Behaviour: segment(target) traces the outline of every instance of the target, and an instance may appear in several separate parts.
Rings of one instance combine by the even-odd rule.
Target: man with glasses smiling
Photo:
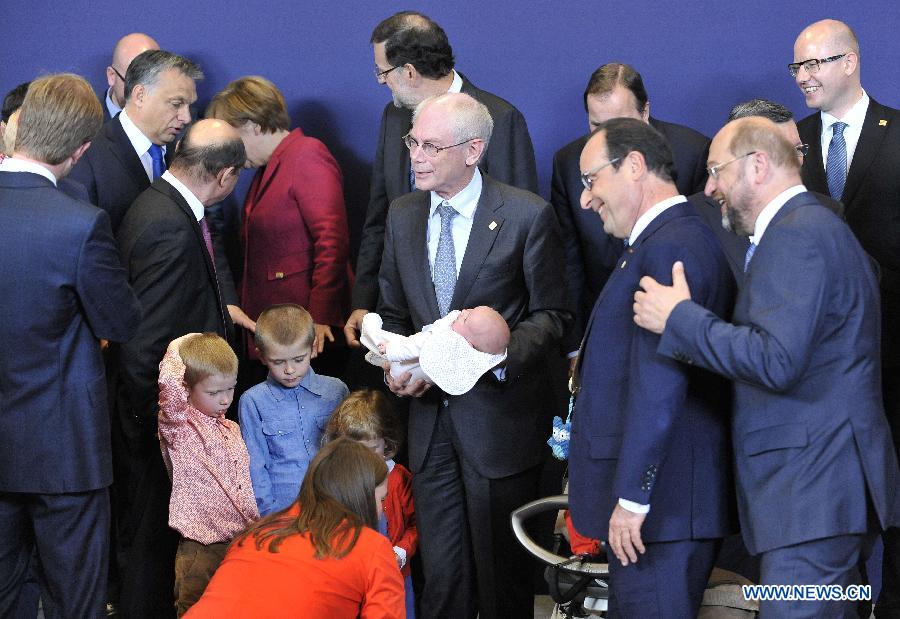
[[[125,107],[125,75],[132,60],[141,53],[148,50],[158,50],[159,46],[155,40],[143,33],[131,33],[121,38],[117,43],[114,49],[110,65],[106,69],[106,77],[109,88],[106,92],[104,109],[108,115],[108,120],[113,118]]]
[[[802,174],[805,185],[811,190],[827,193],[845,204],[848,223],[863,247],[879,263],[882,316],[882,386],[886,413],[892,430],[895,448],[900,452],[900,370],[900,219],[896,215],[900,200],[900,111],[880,104],[869,96],[861,86],[859,41],[849,26],[839,21],[825,20],[810,25],[799,34],[794,46],[794,62],[788,66],[809,107],[819,111],[797,123],[801,138],[810,145],[810,153],[803,165]],[[875,616],[900,616],[900,530],[893,528],[884,534],[883,587]]]
[[[393,102],[385,107],[381,121],[378,144],[373,165],[369,201],[356,266],[356,279],[352,295],[352,312],[343,331],[350,345],[358,346],[358,335],[362,317],[375,308],[378,298],[378,274],[384,241],[384,226],[389,204],[398,197],[418,188],[410,164],[409,154],[401,139],[410,129],[412,110],[427,97],[450,92],[468,94],[486,106],[493,120],[494,128],[491,142],[479,164],[480,168],[498,181],[535,192],[538,187],[533,147],[524,116],[510,103],[477,87],[455,70],[453,52],[445,32],[437,23],[421,13],[405,11],[391,16],[377,25],[371,36],[375,61],[374,76],[378,83],[390,88]]]
[[[422,380],[413,381],[408,373],[395,381],[387,370],[384,380],[396,395],[410,396],[408,446],[425,583],[419,606],[427,617],[475,617],[498,619],[533,616],[532,574],[534,565],[512,534],[508,514],[535,497],[545,450],[548,416],[544,405],[549,386],[548,359],[554,354],[570,319],[561,269],[563,254],[552,208],[538,196],[497,181],[479,170],[478,164],[492,140],[493,121],[487,107],[466,94],[449,93],[428,99],[417,107],[411,131],[399,143],[409,150],[417,191],[394,200],[387,215],[378,309],[385,330],[409,336],[454,310],[486,304],[501,313],[511,329],[506,364],[482,376],[470,392],[451,397]]]

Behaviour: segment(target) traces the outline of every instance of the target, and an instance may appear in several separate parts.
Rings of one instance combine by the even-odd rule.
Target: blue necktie
[[[847,150],[843,132],[848,124],[841,122],[836,122],[832,125],[833,135],[830,144],[827,157],[826,172],[827,182],[831,196],[837,200],[841,200],[847,175]]]
[[[410,191],[415,191],[416,189],[415,176],[415,171],[411,168],[410,167],[409,176]]]
[[[162,147],[156,144],[152,144],[148,150],[152,160],[152,180],[156,180],[158,178],[166,171],[166,167],[162,150]]]
[[[443,318],[449,311],[457,279],[455,251],[452,233],[452,220],[457,214],[456,210],[445,200],[438,207],[441,220],[441,227],[434,267],[434,286],[440,314]]]
[[[747,250],[745,255],[744,268],[744,273],[748,270],[751,260],[755,252],[757,245],[751,242]]]

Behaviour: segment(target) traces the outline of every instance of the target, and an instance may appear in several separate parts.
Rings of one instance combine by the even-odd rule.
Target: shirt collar
[[[204,206],[196,196],[179,180],[168,170],[160,176],[178,191],[187,202],[198,222],[204,217]]]
[[[655,218],[672,206],[687,201],[684,195],[677,195],[661,201],[650,208],[637,219],[628,239],[628,244],[633,245],[640,235]]]
[[[453,70],[454,77],[452,82],[447,92],[450,93],[460,93],[462,88],[463,82],[462,78],[459,73]]]
[[[291,388],[285,387],[272,377],[271,373],[267,374],[266,384],[269,388],[270,392],[276,401],[280,401],[286,398],[288,393],[293,392],[301,388],[301,387],[314,395],[318,396],[322,395],[317,386],[318,381],[315,381],[316,375],[311,366],[305,375],[301,380],[297,387]]]
[[[454,196],[446,201],[456,210],[458,214],[469,219],[472,219],[479,200],[483,184],[482,176],[476,165],[475,170],[472,178],[466,187]],[[431,206],[429,216],[434,216],[437,208],[444,200],[434,191],[430,192],[431,200]]]
[[[6,157],[0,161],[0,171],[7,172],[23,172],[37,174],[49,180],[55,185],[57,185],[57,180],[54,174],[48,169],[40,164],[11,157]]]
[[[754,233],[750,238],[750,242],[755,245],[759,245],[762,237],[771,221],[788,200],[808,190],[802,184],[790,187],[779,194],[763,208],[756,220],[754,229]]]
[[[843,119],[840,119],[824,111],[821,114],[823,132],[830,129],[833,124],[838,121],[846,123],[849,127],[861,129],[864,122],[870,99],[864,89],[861,98],[852,106]]]
[[[110,87],[107,91],[105,100],[105,104],[111,118],[113,118],[123,110],[114,102],[111,96],[112,88]]]
[[[153,143],[150,139],[146,137],[143,133],[134,123],[130,118],[124,108],[119,115],[120,123],[128,138],[139,157],[143,156],[149,149]],[[166,147],[162,145],[162,150],[165,155]]]

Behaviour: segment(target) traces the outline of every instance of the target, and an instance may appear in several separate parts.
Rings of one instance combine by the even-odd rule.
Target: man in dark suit
[[[579,163],[586,190],[581,201],[602,221],[605,232],[628,245],[593,309],[574,378],[578,391],[571,438],[569,495],[572,520],[580,533],[606,541],[610,568],[610,615],[626,617],[695,617],[722,538],[736,530],[728,434],[728,383],[712,374],[688,367],[656,353],[660,337],[634,326],[631,308],[639,279],[646,274],[667,281],[674,261],[682,261],[691,277],[699,304],[720,317],[731,315],[735,284],[716,237],[675,186],[672,152],[663,135],[637,119],[616,118],[599,124],[587,142]]]
[[[479,164],[482,170],[501,182],[534,192],[538,189],[533,147],[524,116],[508,102],[475,86],[455,70],[453,53],[445,32],[438,24],[420,13],[406,11],[391,16],[376,26],[371,38],[374,50],[376,79],[391,90],[393,102],[385,107],[380,126],[378,145],[373,166],[369,201],[356,266],[356,279],[351,302],[352,311],[344,330],[347,341],[356,346],[362,317],[377,306],[378,298],[378,274],[384,243],[385,222],[389,204],[398,197],[416,189],[411,173],[410,156],[401,138],[410,131],[412,110],[427,97],[450,92],[464,92],[487,106],[495,125],[490,147]]]
[[[113,349],[111,367],[115,377],[116,419],[125,442],[117,474],[122,612],[129,617],[159,617],[173,614],[174,563],[176,536],[168,526],[169,481],[160,453],[157,436],[158,366],[168,342],[188,332],[213,332],[228,338],[233,326],[221,296],[204,208],[217,203],[231,193],[245,159],[245,150],[236,130],[220,120],[202,120],[190,127],[166,172],[141,194],[128,211],[117,235],[121,256],[132,285],[144,309],[144,320],[138,333],[126,343]]]
[[[799,122],[800,135],[811,148],[802,170],[804,182],[809,189],[829,194],[845,204],[847,222],[862,246],[879,263],[882,319],[881,346],[884,403],[896,450],[900,453],[900,340],[900,220],[896,215],[900,199],[900,111],[880,104],[869,96],[861,87],[859,43],[854,33],[846,24],[830,19],[811,24],[798,37],[794,46],[794,61],[789,67],[809,106],[818,112]],[[900,530],[893,528],[884,533],[883,585],[875,616],[900,618]]]
[[[0,381],[3,403],[0,409],[0,561],[0,616],[10,617],[35,547],[42,567],[44,613],[50,616],[73,617],[101,616],[104,610],[110,520],[108,490],[112,477],[106,385],[99,339],[121,341],[130,337],[140,323],[140,309],[119,262],[106,213],[67,196],[55,187],[84,153],[102,122],[101,107],[88,83],[75,75],[51,75],[33,81],[21,109],[15,153],[0,166],[0,290],[5,300],[0,313],[0,331],[5,341],[22,343],[0,359]]]
[[[673,265],[673,286],[664,286],[645,276],[635,297],[635,322],[662,336],[658,351],[667,357],[715,371],[734,381],[735,403],[732,417],[739,513],[744,540],[751,553],[761,554],[761,584],[847,585],[858,581],[857,563],[871,545],[873,527],[895,525],[900,517],[900,477],[880,394],[878,289],[869,260],[847,226],[802,187],[795,149],[766,118],[742,118],[726,125],[711,144],[709,194],[725,200],[736,232],[751,235],[746,275],[730,325],[692,301],[694,283],[679,264]],[[761,615],[801,617],[848,616],[855,601],[761,601]]]
[[[558,272],[562,251],[552,210],[538,196],[496,181],[478,171],[477,164],[491,140],[492,119],[487,107],[465,94],[443,94],[419,105],[407,141],[419,191],[394,200],[388,212],[384,256],[379,277],[381,300],[379,306],[385,329],[409,336],[453,310],[488,305],[502,314],[512,332],[505,365],[486,373],[470,392],[451,397],[421,380],[410,382],[408,373],[395,382],[387,371],[384,378],[393,392],[414,397],[410,404],[408,442],[425,583],[419,606],[428,617],[474,617],[477,611],[483,619],[531,616],[533,607],[531,562],[513,536],[509,522],[510,511],[535,497],[548,425],[540,404],[547,390],[546,365],[570,319],[565,302],[565,288]]]
[[[588,138],[586,134],[562,148],[554,156],[550,199],[559,220],[566,252],[566,268],[571,298],[576,310],[576,322],[563,343],[573,359],[584,333],[585,322],[601,289],[612,271],[622,250],[622,242],[605,234],[600,221],[592,212],[581,208],[582,187],[579,170],[579,159]],[[681,194],[686,195],[702,192],[706,178],[705,166],[709,142],[707,137],[688,127],[658,120],[650,116],[650,102],[640,74],[627,64],[610,63],[598,68],[591,76],[583,95],[590,131],[606,120],[619,117],[635,118],[653,126],[667,139],[673,152],[676,172],[676,186]]]
[[[123,37],[117,42],[113,52],[110,65],[106,69],[106,75],[108,87],[103,98],[105,104],[104,111],[108,120],[114,118],[126,105],[125,87],[125,77],[129,66],[132,60],[144,51],[160,49],[156,41],[144,33],[132,33]]]
[[[202,79],[203,74],[191,60],[167,51],[155,50],[141,53],[129,64],[125,79],[125,107],[118,116],[106,123],[94,141],[94,146],[72,171],[72,178],[80,182],[87,188],[91,202],[109,213],[114,233],[116,233],[125,213],[140,193],[162,174],[172,154],[168,147],[191,120],[190,106],[196,99],[195,80]]]

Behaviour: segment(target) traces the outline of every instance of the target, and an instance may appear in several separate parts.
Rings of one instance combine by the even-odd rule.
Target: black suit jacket
[[[900,111],[882,105],[871,98],[861,134],[850,167],[842,196],[832,196],[844,203],[846,220],[864,248],[879,264],[882,270],[881,289],[900,295],[900,217],[896,216],[900,204],[900,174],[896,173],[900,165]],[[829,194],[824,164],[821,154],[821,113],[815,113],[800,121],[798,127],[801,139],[810,145],[810,151],[804,162],[802,172],[804,183],[810,190]]]
[[[356,266],[356,280],[352,297],[352,309],[374,309],[378,300],[378,275],[384,244],[385,222],[389,205],[398,197],[410,192],[410,154],[401,139],[411,128],[412,111],[389,103],[385,107],[381,122],[378,145],[373,166],[369,201]],[[497,180],[536,193],[538,186],[533,146],[524,117],[516,108],[506,101],[475,86],[464,77],[462,92],[475,98],[488,108],[494,123],[492,137],[479,167]]]
[[[551,207],[537,195],[494,181],[486,175],[452,301],[451,310],[487,305],[501,313],[511,329],[505,381],[498,381],[492,372],[485,373],[471,391],[459,396],[447,396],[434,386],[420,398],[411,399],[408,438],[410,463],[413,473],[422,468],[442,400],[448,404],[441,414],[450,414],[459,439],[462,455],[486,478],[500,478],[523,471],[543,461],[549,424],[541,402],[548,399],[547,355],[555,354],[571,316],[566,305],[565,285],[559,274],[563,253]],[[387,330],[407,335],[440,318],[430,271],[426,235],[431,193],[419,191],[398,198],[391,206],[387,218],[384,258],[379,277],[381,299],[378,309]]]
[[[566,271],[569,287],[570,300],[576,311],[575,321],[563,344],[567,352],[577,350],[584,333],[584,326],[599,293],[615,266],[623,247],[623,242],[604,233],[601,219],[593,211],[581,209],[580,203],[583,187],[580,177],[579,158],[589,136],[585,135],[566,145],[554,155],[551,188],[551,201],[561,227],[566,257]],[[703,191],[706,180],[706,164],[710,140],[696,131],[684,126],[657,120],[651,117],[649,123],[666,137],[672,149],[677,171],[676,187],[685,196]]]
[[[117,407],[127,434],[129,423],[133,429],[135,416],[155,429],[158,394],[158,366],[170,341],[189,332],[214,332],[229,338],[233,327],[219,293],[215,269],[207,251],[199,224],[184,198],[165,179],[157,179],[134,203],[125,216],[117,236],[121,258],[131,284],[143,308],[144,318],[136,335],[126,343],[114,349],[112,366],[117,378]]]

